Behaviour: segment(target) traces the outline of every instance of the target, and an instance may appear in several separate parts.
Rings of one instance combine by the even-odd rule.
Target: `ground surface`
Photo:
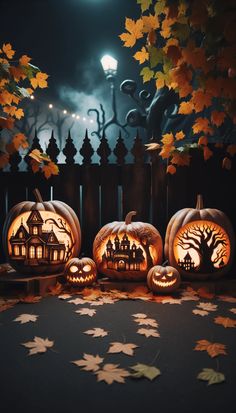
[[[236,329],[214,323],[214,319],[219,316],[227,317],[236,320],[236,315],[228,310],[236,307],[236,303],[225,301],[216,297],[210,299],[197,296],[195,301],[157,302],[135,299],[118,300],[114,303],[94,306],[93,302],[81,304],[68,303],[71,299],[81,297],[77,295],[64,301],[56,296],[49,296],[34,304],[20,303],[0,314],[0,333],[1,341],[0,364],[1,413],[71,413],[84,411],[89,413],[96,412],[125,412],[139,413],[146,411],[165,413],[236,413]],[[136,380],[126,376],[124,384],[114,383],[109,385],[103,381],[99,382],[95,373],[84,371],[69,361],[82,359],[84,353],[98,355],[104,359],[103,363],[114,363],[127,370],[137,363],[151,364],[161,370],[161,375],[152,381],[145,378]],[[146,337],[136,332],[141,327],[151,329],[151,326],[139,326],[132,315],[137,313],[145,313],[147,317],[157,321],[160,337]],[[227,355],[220,355],[212,359],[205,351],[194,351],[195,342],[202,339],[226,345]],[[20,344],[33,340],[34,335],[54,341],[53,347],[43,354],[28,355],[28,349]],[[226,382],[209,386],[206,382],[198,380],[197,376],[203,368],[212,368],[225,374]],[[134,356],[107,353],[111,342],[133,343],[140,347],[134,349]],[[204,316],[191,313],[200,303],[210,303],[218,306]],[[24,324],[12,321],[22,313],[39,315],[37,321]],[[104,337],[95,338],[83,332],[96,327],[102,328],[109,333]],[[87,315],[83,316],[74,312],[84,307],[96,310],[96,314],[91,317]]]

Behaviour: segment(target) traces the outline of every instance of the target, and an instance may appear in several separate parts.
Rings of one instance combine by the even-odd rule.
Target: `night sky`
[[[73,111],[85,115],[89,107],[95,107],[103,103],[109,116],[110,91],[104,76],[100,61],[102,55],[108,53],[115,57],[118,61],[117,88],[121,81],[127,78],[135,79],[142,89],[142,84],[139,74],[140,68],[138,64],[133,58],[134,50],[124,48],[118,35],[125,31],[125,17],[137,18],[141,10],[135,0],[16,0],[0,0],[2,17],[0,30],[2,43],[10,42],[16,51],[18,57],[22,54],[26,54],[33,58],[32,63],[40,67],[41,71],[45,72],[50,75],[49,82],[49,88],[41,91],[36,91],[35,96],[46,104],[52,102],[56,107]],[[127,96],[121,94],[118,89],[118,102],[120,119],[123,123],[126,112],[134,106]]]

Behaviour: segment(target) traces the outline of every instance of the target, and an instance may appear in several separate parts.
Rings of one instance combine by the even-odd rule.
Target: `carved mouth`
[[[68,275],[67,278],[69,282],[82,284],[85,283],[90,282],[95,280],[95,278],[93,274],[85,276],[76,276]]]
[[[174,285],[176,281],[177,280],[168,281],[164,282],[166,281],[162,282],[164,281],[156,281],[154,278],[153,280],[154,284],[158,286],[164,287],[168,287]]]

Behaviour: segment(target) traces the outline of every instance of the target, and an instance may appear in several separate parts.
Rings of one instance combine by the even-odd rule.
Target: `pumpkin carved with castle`
[[[22,273],[34,275],[35,274],[49,274],[62,272],[67,261],[71,258],[79,254],[81,241],[80,226],[77,216],[71,208],[63,202],[55,201],[43,202],[42,198],[38,190],[34,190],[34,194],[37,202],[22,202],[13,207],[6,218],[3,231],[3,243],[7,258],[13,268]]]

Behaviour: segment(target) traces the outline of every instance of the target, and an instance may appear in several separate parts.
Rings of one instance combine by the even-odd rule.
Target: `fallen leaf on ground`
[[[22,314],[20,315],[12,321],[20,322],[20,324],[24,324],[30,322],[35,322],[39,316],[38,315],[26,314]]]
[[[199,351],[207,351],[208,354],[213,358],[221,354],[223,355],[227,355],[226,349],[226,345],[219,343],[212,343],[207,340],[198,340],[194,350]]]
[[[41,301],[42,297],[40,296],[29,295],[21,298],[20,299],[19,301],[23,303],[30,303],[28,304],[35,303],[39,303],[37,302]]]
[[[113,342],[112,341],[111,346],[108,351],[108,353],[121,353],[121,352],[127,355],[132,356],[133,356],[134,352],[134,349],[138,347],[138,346],[132,343],[127,343]]]
[[[142,328],[137,331],[138,334],[144,335],[148,338],[149,337],[160,337],[160,335],[156,329],[148,329]]]
[[[59,299],[64,300],[71,298],[71,295],[67,294],[62,294],[58,296]]]
[[[236,328],[236,320],[232,319],[228,317],[225,317],[219,316],[214,319],[214,321],[215,323],[223,326],[226,328]]]
[[[87,300],[95,300],[103,295],[102,294],[102,293],[100,289],[96,288],[97,289],[93,288],[94,289],[88,288],[84,288],[81,293],[84,297],[86,297]]]
[[[234,314],[236,314],[236,308],[232,308],[228,310]]]
[[[19,301],[19,299],[8,299],[0,298],[0,312],[6,311],[7,310],[15,306]]]
[[[99,370],[100,366],[98,365],[103,362],[104,359],[97,355],[95,356],[88,354],[84,353],[83,355],[83,359],[72,361],[72,363],[80,367],[82,367],[82,370],[91,371],[95,371]]]
[[[84,332],[85,334],[92,335],[94,337],[103,337],[109,334],[108,333],[108,332],[101,328],[93,328],[95,329],[88,330]]]
[[[76,310],[75,312],[80,314],[81,315],[87,315],[91,317],[95,315],[96,314],[96,310],[95,309],[85,308],[81,308],[80,310]]]
[[[154,379],[160,375],[161,373],[161,372],[157,367],[147,365],[139,363],[135,365],[130,368],[135,371],[135,372],[131,374],[131,377],[134,378],[146,378],[152,381]]]
[[[130,376],[130,374],[127,370],[119,368],[119,364],[105,364],[101,370],[94,372],[97,376],[97,381],[104,381],[108,384],[112,384],[113,382],[124,383],[125,383],[125,379],[123,378]]]
[[[199,297],[208,299],[212,299],[214,296],[214,294],[210,292],[204,287],[202,287],[198,289],[197,292],[199,296]]]
[[[92,306],[100,306],[104,305],[104,302],[100,299],[96,301],[86,301]]]
[[[118,299],[113,299],[109,297],[105,297],[107,296],[103,297],[99,300],[101,301],[105,304],[114,304],[117,300]]]
[[[225,381],[225,377],[223,373],[218,372],[212,369],[206,368],[205,368],[198,374],[197,378],[201,380],[209,382],[208,383],[208,385],[217,384]]]
[[[172,298],[167,298],[163,300],[162,299],[162,304],[181,304],[182,302],[182,300],[180,299],[175,299],[171,297]]]
[[[59,295],[62,292],[63,288],[62,284],[58,282],[57,281],[56,285],[52,286],[49,286],[48,289],[50,291],[50,295],[55,296]]]
[[[48,338],[44,339],[40,337],[35,336],[33,341],[31,341],[24,343],[20,343],[27,348],[30,348],[29,355],[33,355],[39,353],[43,353],[45,352],[54,345],[54,341],[50,341]]]
[[[191,311],[193,312],[192,313],[196,315],[205,316],[209,314],[209,312],[204,310],[199,309],[195,309]]]
[[[147,318],[135,318],[134,321],[138,323],[140,325],[145,325],[153,327],[158,327],[158,324],[156,320],[155,319]]]
[[[218,306],[211,303],[207,303],[209,302],[205,303],[201,302],[197,305],[197,307],[206,311],[216,311],[218,307]]]
[[[136,318],[142,319],[147,318],[147,315],[143,313],[138,313],[131,315]]]
[[[232,303],[236,303],[236,298],[231,296],[224,295],[220,295],[219,297],[218,295],[218,299],[222,301]]]
[[[119,299],[117,300],[122,299],[128,299],[128,296],[126,292],[122,292],[118,290],[117,290],[113,289],[115,290],[110,290],[110,292],[109,292],[113,297]]]
[[[79,298],[75,298],[77,299],[73,299],[67,302],[70,303],[77,305],[82,304],[83,306],[86,302],[87,304],[87,300],[86,300]]]

